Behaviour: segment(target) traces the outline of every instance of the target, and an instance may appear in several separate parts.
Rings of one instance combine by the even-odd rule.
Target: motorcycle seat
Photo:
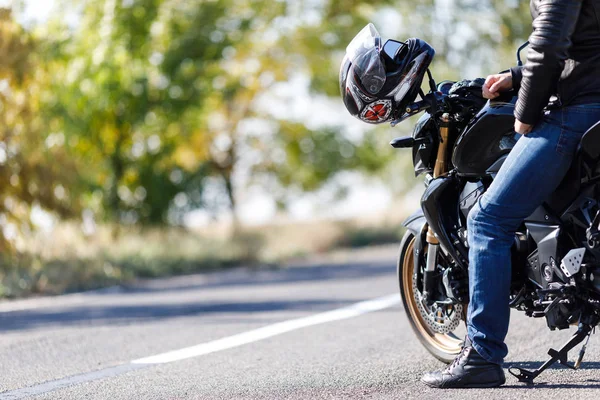
[[[551,209],[560,214],[570,205],[579,191],[581,186],[584,165],[588,165],[587,169],[593,168],[600,159],[600,121],[584,132],[578,149],[574,157],[570,167],[562,181],[555,191],[546,202]]]
[[[597,161],[600,157],[600,121],[594,125],[586,131],[581,140],[580,149],[583,155],[590,161]]]

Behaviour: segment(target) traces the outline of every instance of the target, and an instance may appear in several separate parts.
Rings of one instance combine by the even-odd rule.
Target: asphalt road
[[[239,270],[148,282],[128,288],[0,304],[0,399],[34,398],[45,399],[377,399],[514,399],[533,398],[556,399],[597,399],[600,394],[600,341],[593,335],[581,371],[572,371],[558,366],[544,373],[534,388],[518,383],[511,375],[502,389],[441,391],[427,388],[419,382],[421,374],[443,366],[422,348],[408,325],[404,311],[398,303],[395,277],[395,247],[386,247],[351,253],[272,271]],[[557,348],[572,332],[549,332],[543,320],[532,320],[514,312],[508,341],[511,352],[507,361],[511,365],[540,365],[549,347]]]

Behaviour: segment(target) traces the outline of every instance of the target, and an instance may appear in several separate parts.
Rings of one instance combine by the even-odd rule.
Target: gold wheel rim
[[[428,343],[443,352],[453,354],[457,354],[460,350],[461,340],[450,334],[443,334],[432,331],[419,311],[416,298],[413,287],[414,271],[414,248],[415,238],[413,238],[407,247],[402,267],[402,283],[407,305],[407,310],[410,314],[419,333]]]

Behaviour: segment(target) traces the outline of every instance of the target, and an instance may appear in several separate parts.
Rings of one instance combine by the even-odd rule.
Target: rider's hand
[[[514,126],[515,132],[520,133],[518,134],[525,135],[532,131],[533,126],[528,124],[525,124],[518,120],[515,120],[515,124]]]
[[[513,85],[511,73],[507,73],[491,75],[487,77],[482,89],[483,91],[483,97],[487,99],[493,99],[499,96],[500,92],[509,90],[513,88]]]

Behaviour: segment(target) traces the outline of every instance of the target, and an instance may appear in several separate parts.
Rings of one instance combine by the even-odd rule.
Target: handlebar
[[[391,122],[391,126],[394,127],[403,121],[412,116],[424,111],[431,109],[436,109],[438,103],[443,100],[446,96],[439,92],[431,92],[422,100],[410,104],[406,107],[405,112],[401,117]]]

